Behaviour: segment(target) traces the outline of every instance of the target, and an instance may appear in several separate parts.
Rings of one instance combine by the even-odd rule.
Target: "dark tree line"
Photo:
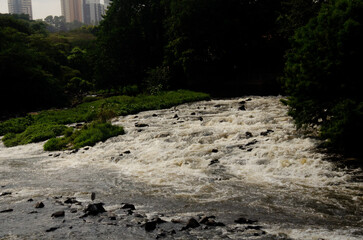
[[[319,10],[322,1],[316,1],[296,0],[292,1],[258,0],[254,1],[244,0],[155,0],[114,0],[99,28],[98,41],[99,57],[96,66],[98,70],[96,76],[99,87],[111,87],[121,85],[136,84],[144,86],[159,86],[175,88],[189,88],[211,92],[215,95],[251,94],[256,93],[266,94],[277,93],[279,87],[276,80],[282,72],[284,60],[283,56],[289,45],[288,40],[296,29],[306,24],[310,18],[316,15]]]

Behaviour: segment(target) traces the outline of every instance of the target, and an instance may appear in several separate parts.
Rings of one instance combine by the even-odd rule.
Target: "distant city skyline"
[[[61,1],[59,0],[32,0],[33,20],[39,19],[43,19],[48,16],[50,15],[55,16],[61,16]],[[8,0],[0,0],[0,13],[9,13],[8,10]],[[101,0],[99,1],[102,3],[105,1]]]

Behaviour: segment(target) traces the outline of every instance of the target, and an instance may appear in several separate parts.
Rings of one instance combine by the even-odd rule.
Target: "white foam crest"
[[[217,100],[183,105],[173,108],[164,110],[143,112],[138,114],[114,119],[113,124],[124,126],[127,133],[99,144],[84,153],[80,152],[72,156],[66,156],[65,160],[57,162],[58,168],[65,165],[75,167],[79,165],[92,163],[104,168],[119,169],[120,173],[139,181],[154,185],[170,185],[181,191],[189,191],[196,192],[194,182],[201,184],[201,188],[208,185],[216,179],[243,180],[252,183],[261,183],[265,182],[273,185],[306,186],[315,187],[341,184],[345,183],[348,177],[344,172],[334,171],[332,164],[322,160],[325,155],[315,152],[316,140],[299,136],[296,131],[291,118],[287,116],[287,109],[279,101],[280,97],[253,97],[252,101],[245,103],[247,111],[238,110],[240,99],[226,100]],[[143,128],[135,127],[136,122],[150,125]],[[273,131],[264,136],[260,134],[268,129]],[[245,132],[250,132],[254,137],[247,138]],[[129,149],[130,154],[122,154]],[[213,149],[219,152],[213,153]]]

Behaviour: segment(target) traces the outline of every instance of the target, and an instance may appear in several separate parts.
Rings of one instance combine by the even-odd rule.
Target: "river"
[[[268,97],[252,96],[240,98],[206,101],[186,104],[163,110],[149,111],[113,119],[111,123],[125,127],[126,134],[112,138],[89,148],[84,148],[76,152],[66,151],[49,153],[42,150],[42,143],[6,148],[0,144],[0,239],[226,239],[363,239],[363,186],[361,169],[337,166],[334,162],[326,160],[330,157],[317,148],[319,141],[313,137],[308,137],[296,129],[291,118],[287,114],[287,108],[280,103],[280,97]],[[82,217],[85,205],[91,203],[90,192],[96,193],[96,201],[103,202],[107,212],[115,215],[116,219],[111,221],[109,215]],[[190,217],[199,220],[205,216],[212,216],[218,224],[202,225],[182,230]],[[144,223],[158,216],[167,223],[158,225],[155,230],[145,232]],[[119,210],[123,203],[133,203],[137,209],[132,214]],[[65,217],[52,219],[51,214],[57,210],[65,210]],[[78,199],[79,204],[65,204],[66,197]],[[34,208],[34,203],[42,201],[45,208]],[[238,219],[247,219],[242,224]]]

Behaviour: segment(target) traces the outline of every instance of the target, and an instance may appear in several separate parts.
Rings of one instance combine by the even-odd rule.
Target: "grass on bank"
[[[74,108],[58,110],[48,110],[40,112],[35,115],[28,115],[25,117],[11,119],[0,123],[0,136],[5,135],[2,140],[7,147],[42,141],[52,138],[45,145],[45,150],[77,149],[86,146],[91,146],[98,142],[123,133],[123,128],[110,125],[112,124],[105,122],[112,117],[137,113],[142,111],[167,108],[187,102],[206,100],[210,98],[208,94],[189,91],[187,90],[178,90],[165,92],[155,95],[121,96],[115,96],[90,102],[86,102],[79,105]],[[88,122],[81,130],[66,127],[65,124],[77,123],[80,122]],[[65,137],[57,138],[55,137],[63,135]]]

